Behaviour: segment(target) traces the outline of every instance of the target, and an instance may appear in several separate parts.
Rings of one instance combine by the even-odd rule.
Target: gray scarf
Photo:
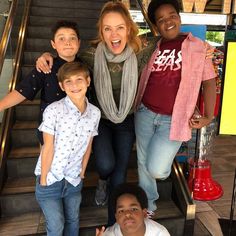
[[[137,59],[135,54],[130,46],[127,46],[121,54],[117,55],[112,54],[105,45],[104,43],[100,42],[97,47],[95,54],[94,67],[94,82],[96,93],[97,98],[100,105],[106,117],[114,123],[122,123],[130,111],[132,107],[136,93],[137,86],[138,80],[138,74]],[[119,110],[117,107],[113,95],[111,79],[109,71],[107,66],[107,62],[119,63],[124,62],[121,83],[120,99]]]

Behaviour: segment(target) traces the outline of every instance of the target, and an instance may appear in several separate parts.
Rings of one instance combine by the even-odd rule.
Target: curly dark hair
[[[117,201],[119,197],[125,194],[129,194],[135,196],[140,205],[142,209],[144,209],[148,207],[148,201],[147,196],[144,190],[140,187],[136,185],[127,183],[123,183],[123,184],[118,185],[113,192],[112,192],[110,201],[112,208],[112,210],[114,214],[116,213],[116,209]]]
[[[80,36],[78,27],[77,23],[73,21],[61,20],[59,21],[57,21],[53,27],[51,29],[52,35],[52,39],[54,39],[56,32],[61,28],[66,28],[73,29],[76,33],[79,40],[80,38]]]
[[[155,13],[157,9],[163,5],[169,4],[173,6],[178,14],[179,14],[180,10],[180,8],[179,4],[177,0],[152,0],[149,5],[148,8],[148,17],[151,22],[155,25]]]

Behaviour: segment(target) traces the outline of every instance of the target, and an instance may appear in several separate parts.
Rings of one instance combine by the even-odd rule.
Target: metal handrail
[[[185,182],[185,177],[184,175],[181,167],[177,160],[174,160],[173,164],[173,168],[175,172],[175,175],[178,177],[180,184],[181,182],[180,187],[182,189],[184,201],[187,205],[194,205],[193,198],[192,200],[191,193],[188,186],[186,180]],[[195,212],[187,212],[187,216],[186,214],[187,219],[193,219],[195,216]],[[185,210],[188,211],[188,209]]]
[[[32,0],[26,0],[25,3],[24,11],[19,32],[19,34],[16,51],[14,62],[13,74],[11,82],[9,87],[9,91],[12,91],[15,87],[18,78],[20,65],[21,63],[23,47],[24,47],[26,28],[28,23],[28,19],[31,1]],[[4,174],[3,173],[5,161],[8,152],[9,140],[9,132],[12,122],[13,110],[14,109],[10,108],[4,112],[2,123],[2,127],[3,127],[0,131],[0,146],[1,144],[0,151],[0,190],[2,187]]]
[[[191,197],[191,195],[186,181],[181,167],[179,163],[175,160],[174,161],[172,167],[172,179],[174,179],[174,187],[176,195],[175,196],[175,200],[178,204],[178,206],[185,216],[185,222],[183,236],[189,236],[194,234],[194,223],[196,211],[196,206]]]
[[[4,62],[4,60],[8,44],[12,29],[14,20],[16,13],[18,2],[18,0],[14,0],[11,4],[9,12],[9,16],[8,16],[4,29],[2,37],[0,44],[0,76],[1,74]]]

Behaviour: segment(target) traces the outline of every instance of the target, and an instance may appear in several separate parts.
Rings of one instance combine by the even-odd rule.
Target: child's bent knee
[[[168,170],[168,172],[166,171],[161,171],[157,169],[154,168],[150,168],[149,171],[150,175],[154,178],[160,180],[164,180],[169,177],[170,173]]]

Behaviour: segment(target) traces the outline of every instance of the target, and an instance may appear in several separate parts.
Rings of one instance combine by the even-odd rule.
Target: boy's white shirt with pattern
[[[40,131],[54,135],[54,155],[50,170],[47,175],[47,185],[51,185],[57,181],[60,181],[64,178],[74,186],[76,186],[81,182],[80,174],[82,167],[82,163],[83,157],[87,149],[90,139],[94,136],[98,134],[98,126],[101,114],[99,109],[87,101],[87,106],[85,112],[82,114],[72,102],[68,96],[49,105],[45,110],[43,114],[43,120],[39,128]],[[35,170],[35,175],[41,175],[41,156],[40,154]]]

